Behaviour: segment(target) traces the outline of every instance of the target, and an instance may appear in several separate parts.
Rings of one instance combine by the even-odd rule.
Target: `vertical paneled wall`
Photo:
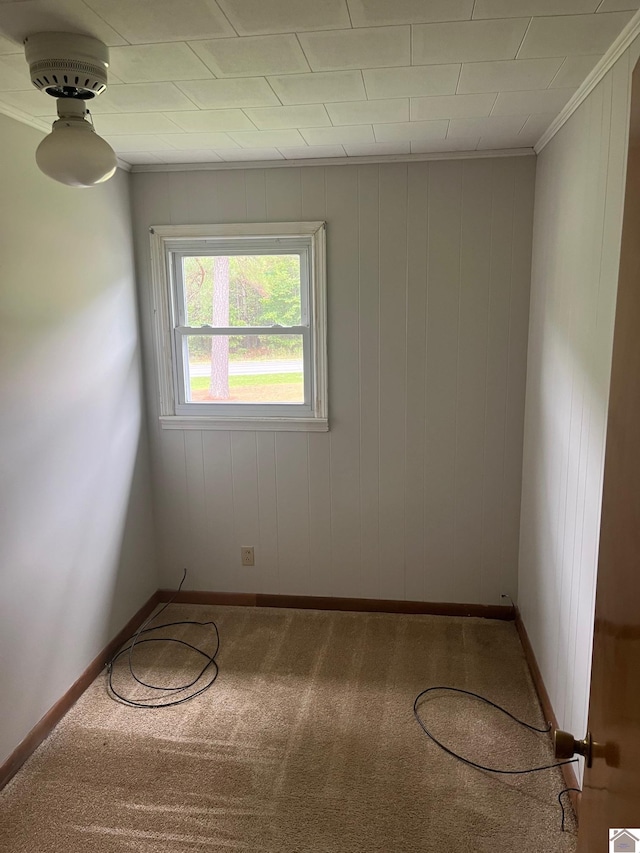
[[[486,603],[499,603],[501,591],[515,596],[517,560],[534,174],[533,157],[432,162],[134,174],[134,209],[144,332],[164,585],[175,586],[185,565],[189,570],[188,587],[197,589]],[[153,224],[327,220],[330,433],[162,431],[159,427],[151,332],[148,227]],[[240,545],[255,546],[256,568],[240,566]]]
[[[606,426],[620,246],[628,130],[630,59],[628,50],[538,157],[527,391],[519,583],[519,606],[560,726],[583,737],[587,720]]]
[[[107,184],[81,191],[52,181],[38,170],[34,155],[43,133],[0,114],[2,204],[0,214],[0,564],[0,765],[158,587],[147,442],[142,391],[128,175],[120,170]]]

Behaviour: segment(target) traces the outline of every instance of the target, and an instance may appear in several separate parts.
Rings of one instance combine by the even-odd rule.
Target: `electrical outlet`
[[[245,546],[241,548],[241,562],[243,566],[255,566],[254,551],[253,546]]]

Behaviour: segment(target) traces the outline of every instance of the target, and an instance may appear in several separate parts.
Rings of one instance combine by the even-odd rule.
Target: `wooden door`
[[[595,741],[605,748],[598,749],[591,769],[586,769],[580,808],[579,853],[606,853],[609,849],[609,828],[640,828],[640,62],[633,73],[630,138],[612,367],[605,463],[589,718],[589,728]]]

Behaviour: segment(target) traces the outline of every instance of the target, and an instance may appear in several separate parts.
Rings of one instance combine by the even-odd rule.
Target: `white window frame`
[[[150,227],[152,286],[156,360],[158,369],[160,422],[163,429],[222,429],[308,431],[328,431],[327,387],[325,222],[300,222],[295,223],[265,223],[183,226],[154,226]],[[278,403],[190,403],[180,399],[184,394],[184,370],[181,340],[197,331],[181,325],[176,294],[177,278],[174,265],[185,254],[238,254],[244,251],[275,253],[284,248],[301,253],[301,326],[282,328],[269,326],[268,333],[302,335],[303,341],[305,402],[300,404]],[[218,329],[202,327],[205,334],[246,334],[245,327]],[[259,334],[261,329],[253,328],[251,334]]]

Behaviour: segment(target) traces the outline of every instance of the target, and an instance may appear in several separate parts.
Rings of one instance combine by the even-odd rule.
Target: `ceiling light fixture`
[[[52,131],[40,144],[36,152],[36,161],[42,172],[57,181],[73,187],[90,187],[108,180],[116,172],[117,162],[115,152],[95,131],[92,122],[87,121],[88,110],[85,104],[106,90],[107,83],[108,48],[95,38],[83,35],[62,33],[40,33],[25,38],[25,51],[33,85],[56,99],[58,120],[53,123]]]

